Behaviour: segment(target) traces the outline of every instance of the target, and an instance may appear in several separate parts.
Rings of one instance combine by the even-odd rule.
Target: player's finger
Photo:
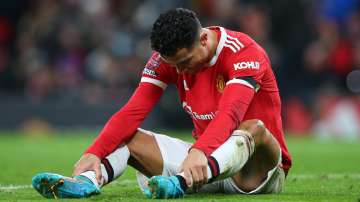
[[[190,187],[191,187],[193,183],[192,174],[191,176],[191,171],[187,169],[184,169],[183,171],[187,186]]]
[[[197,169],[193,168],[190,169],[191,173],[191,174],[193,181],[194,184],[198,184],[199,180],[199,176],[198,175]]]
[[[77,164],[75,164],[72,176],[76,176],[82,174],[80,173],[84,172],[81,166]]]
[[[197,184],[197,190],[199,190],[204,183],[205,179],[205,175],[204,177],[205,174],[203,170],[203,168],[204,167],[200,166],[196,168],[197,170],[199,180]]]
[[[208,178],[207,167],[205,166],[203,167],[202,168],[203,176],[202,185],[206,184],[208,180]]]
[[[85,160],[85,163],[82,156],[76,163],[74,166],[73,175],[74,176],[80,175],[82,173],[88,170],[90,170],[90,168],[88,164],[88,162],[87,164]]]
[[[99,185],[101,184],[102,180],[102,175],[100,165],[96,166],[94,170],[95,172],[96,178]]]
[[[191,168],[190,171],[191,169],[191,173],[193,181],[193,189],[196,191],[198,191],[199,178],[199,174],[197,169],[195,168]]]

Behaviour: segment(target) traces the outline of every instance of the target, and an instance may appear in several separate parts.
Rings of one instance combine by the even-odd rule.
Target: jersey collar
[[[218,29],[220,30],[220,34],[221,34],[220,38],[215,54],[210,61],[209,65],[212,66],[216,63],[219,56],[223,48],[227,35],[227,34],[224,28],[223,27],[215,26],[213,27],[209,27],[209,29]]]

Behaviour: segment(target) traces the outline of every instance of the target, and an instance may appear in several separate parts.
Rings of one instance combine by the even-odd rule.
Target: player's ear
[[[200,43],[203,47],[204,46],[207,44],[208,37],[208,34],[206,32],[202,31],[200,34]]]

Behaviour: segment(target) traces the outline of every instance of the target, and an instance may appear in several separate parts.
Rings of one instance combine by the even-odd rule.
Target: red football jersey
[[[182,106],[186,112],[190,114],[194,125],[193,135],[196,140],[203,135],[210,122],[215,118],[218,112],[218,106],[225,87],[232,84],[240,84],[252,89],[256,92],[251,101],[241,121],[251,119],[258,119],[262,120],[269,131],[273,134],[280,144],[282,151],[283,165],[285,170],[289,169],[291,165],[291,158],[285,143],[284,135],[282,127],[281,110],[281,103],[278,89],[275,77],[273,73],[269,59],[266,53],[258,44],[245,34],[228,30],[221,27],[209,27],[218,33],[219,39],[219,43],[215,55],[212,59],[208,67],[203,67],[201,71],[193,75],[178,74],[175,68],[163,61],[158,53],[154,53],[145,67],[141,81],[151,83],[165,89],[168,84],[175,84],[179,93]],[[220,141],[216,147],[206,150],[208,145],[206,139],[202,142],[196,141],[195,147],[202,149],[206,154],[211,152],[222,144]],[[231,134],[217,134],[220,136],[224,135],[228,137]]]
[[[215,56],[211,60],[208,67],[202,67],[200,71],[192,75],[178,74],[175,68],[164,62],[158,53],[154,52],[144,69],[140,83],[134,94],[125,106],[112,116],[94,142],[86,152],[91,153],[103,158],[130,139],[147,115],[158,101],[167,85],[175,84],[178,90],[182,106],[186,112],[190,114],[194,125],[193,135],[196,140],[193,147],[201,150],[208,156],[228,139],[234,129],[238,128],[241,121],[252,119],[259,119],[263,121],[266,127],[277,139],[281,147],[283,168],[287,172],[291,165],[291,158],[285,143],[281,117],[281,103],[275,77],[271,68],[270,62],[264,50],[248,36],[242,33],[228,30],[221,27],[209,27],[217,33],[219,41]]]

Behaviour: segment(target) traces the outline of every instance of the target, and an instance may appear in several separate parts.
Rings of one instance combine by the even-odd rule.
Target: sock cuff
[[[208,181],[211,182],[220,174],[220,169],[218,161],[212,156],[209,156],[208,159],[208,165],[210,169],[212,178]]]
[[[250,156],[254,153],[255,149],[255,144],[254,140],[252,136],[248,131],[244,130],[234,130],[232,135],[237,135],[243,137],[245,141],[246,147],[248,148],[249,156]]]
[[[176,175],[175,177],[177,177],[180,184],[181,189],[185,192],[186,191],[188,187],[186,181],[184,177],[180,175]]]
[[[107,158],[105,158],[101,160],[101,162],[104,166],[107,173],[108,177],[107,183],[111,183],[109,182],[113,181],[114,177],[114,170],[112,166]]]

